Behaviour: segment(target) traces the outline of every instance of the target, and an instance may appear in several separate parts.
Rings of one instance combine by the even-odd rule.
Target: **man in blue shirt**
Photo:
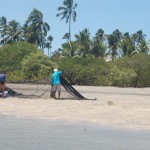
[[[0,91],[2,91],[2,97],[4,98],[5,97],[5,93],[3,92],[5,92],[6,82],[6,75],[4,74],[0,74]]]
[[[60,77],[62,73],[61,71],[57,71],[59,70],[55,68],[53,71],[55,72],[52,74],[51,84],[52,86],[51,92],[53,92],[51,94],[52,98],[56,98],[56,91],[58,91],[58,98],[60,98],[61,90],[61,84]]]

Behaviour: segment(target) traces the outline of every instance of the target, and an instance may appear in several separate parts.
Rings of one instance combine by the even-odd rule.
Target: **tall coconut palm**
[[[103,43],[99,43],[98,41],[94,40],[92,44],[92,48],[90,49],[90,53],[94,55],[96,59],[97,58],[104,58],[104,57],[106,54],[106,45]]]
[[[122,56],[126,56],[126,55],[130,56],[133,52],[135,49],[134,48],[134,44],[131,37],[127,31],[123,36],[121,40],[119,41],[118,45],[119,49],[120,47],[122,51]]]
[[[136,36],[136,40],[138,45],[141,41],[145,40],[146,35],[142,33],[144,32],[142,30],[138,30],[140,31],[137,31]]]
[[[89,30],[86,28],[80,32],[78,32],[80,33],[75,35],[76,41],[78,45],[78,49],[79,53],[80,56],[84,57],[90,53],[90,49],[91,43]]]
[[[90,51],[92,55],[93,54],[94,54],[96,58],[102,57],[103,58],[105,56],[106,52],[106,44],[104,42],[105,38],[104,31],[105,30],[99,29],[96,34],[97,35],[93,38],[92,47]]]
[[[6,34],[7,28],[7,21],[6,16],[5,18],[4,16],[0,18],[0,33],[2,40],[4,39]]]
[[[137,52],[148,54],[149,52],[148,42],[147,42],[143,39],[142,39],[139,44],[137,50],[139,51]]]
[[[20,38],[20,36],[19,36],[21,32],[22,28],[21,29],[20,23],[14,20],[11,21],[7,23],[9,24],[5,25],[5,27],[3,31],[3,36],[6,36],[4,37],[3,38],[1,42],[2,43],[10,43],[16,41],[14,42],[18,42]]]
[[[69,42],[62,44],[62,51],[61,49],[62,53],[62,57],[63,56],[66,58],[70,58],[78,55],[77,50],[76,52],[77,48],[76,42],[71,41],[67,41]]]
[[[51,57],[51,48],[52,48],[51,44],[54,38],[51,36],[50,35],[47,39],[47,41],[45,47],[48,48],[48,57]]]
[[[134,47],[134,51],[137,52],[138,50],[138,48],[141,42],[145,41],[146,43],[145,39],[146,35],[144,34],[143,34],[142,30],[141,30],[137,31],[137,32],[133,34],[131,38],[132,38],[132,40]]]
[[[19,40],[19,34],[20,34],[22,29],[21,28],[20,23],[14,20],[10,21],[8,24],[8,28],[7,33],[8,31],[7,35],[8,33],[9,39],[13,42],[14,41],[18,42]]]
[[[96,33],[95,39],[99,41],[99,42],[103,42],[105,39],[104,30],[103,29],[99,29]]]
[[[30,14],[24,26],[25,33],[25,37],[27,41],[33,44],[37,44],[41,49],[42,47],[42,52],[43,50],[46,39],[45,41],[45,38],[47,36],[47,32],[50,30],[50,26],[48,25],[49,24],[43,21],[43,16],[42,12],[34,8],[32,12]]]
[[[112,61],[117,54],[118,56],[117,50],[119,41],[121,40],[122,34],[117,28],[114,32],[113,30],[113,33],[107,36],[108,38],[109,49],[109,53],[111,53],[112,59]]]
[[[73,0],[64,0],[63,5],[65,6],[62,6],[58,7],[58,11],[62,11],[60,13],[56,14],[57,17],[62,16],[61,19],[61,20],[66,19],[66,23],[70,22],[69,23],[69,39],[71,42],[71,22],[72,18],[74,22],[76,21],[76,17],[77,15],[75,10],[77,6],[77,4],[75,4],[74,5]]]
[[[70,42],[64,43],[63,42],[61,51],[62,53],[60,54],[66,58],[70,58],[71,56],[71,52],[70,54],[71,50],[69,49],[72,49],[70,44],[69,43]]]

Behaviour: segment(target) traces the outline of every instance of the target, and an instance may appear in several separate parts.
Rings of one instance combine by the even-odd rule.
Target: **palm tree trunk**
[[[51,57],[51,47],[50,49],[50,53],[49,57]]]
[[[50,57],[50,52],[48,47],[48,57]]]
[[[69,21],[69,39],[71,42],[71,16],[70,14]]]

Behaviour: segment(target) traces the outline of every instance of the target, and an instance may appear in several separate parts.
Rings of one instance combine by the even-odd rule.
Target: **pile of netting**
[[[15,83],[7,84],[6,90],[8,91],[8,95],[14,97],[26,98],[35,99],[39,98],[48,99],[50,98],[51,91],[51,87],[49,81],[47,80],[48,81],[44,83],[46,84],[41,84],[41,82],[34,81],[26,83],[21,83],[13,84]],[[70,84],[69,84],[65,78],[61,76],[61,98],[59,98],[63,100],[68,99],[86,100],[96,100],[94,99],[90,99],[85,97],[80,93]],[[56,94],[56,99],[57,97],[57,92]]]

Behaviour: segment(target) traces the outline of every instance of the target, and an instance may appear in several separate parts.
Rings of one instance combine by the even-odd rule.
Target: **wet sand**
[[[5,116],[1,116],[0,119],[1,124],[0,125],[0,149],[3,150],[102,150],[149,150],[150,145],[149,141],[150,137],[150,131],[142,130],[138,130],[122,129],[109,126],[104,126],[90,123],[80,122],[54,121],[49,121],[37,119],[21,118],[11,117]]]
[[[9,97],[5,99],[0,99],[0,145],[0,149],[7,150],[19,150],[32,149],[41,150],[39,149],[48,150],[86,150],[97,150],[101,149],[106,150],[114,150],[118,149],[125,150],[148,150],[150,146],[149,142],[150,136],[150,88],[126,88],[104,87],[90,87],[76,86],[74,87],[86,97],[98,99],[94,101],[87,100],[53,100],[48,98],[32,99],[24,99],[12,97]]]

